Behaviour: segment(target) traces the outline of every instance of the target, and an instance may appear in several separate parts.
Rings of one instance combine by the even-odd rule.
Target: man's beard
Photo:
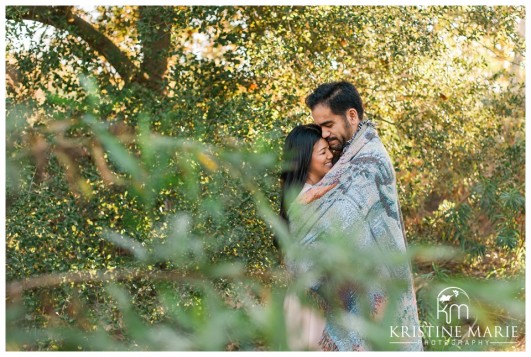
[[[342,151],[344,144],[342,141],[337,138],[333,138],[333,139],[328,141],[331,150],[336,151]]]
[[[346,141],[333,136],[332,140],[327,140],[332,151],[337,151],[342,152],[344,148],[346,145]],[[344,129],[345,133],[348,133],[352,128],[352,126],[345,116],[343,119]]]

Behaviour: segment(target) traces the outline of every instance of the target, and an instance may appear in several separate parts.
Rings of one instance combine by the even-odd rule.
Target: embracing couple
[[[318,309],[301,303],[298,294],[288,292],[284,304],[290,349],[309,350],[366,351],[378,349],[401,350],[422,350],[421,337],[406,335],[394,340],[381,331],[389,331],[391,326],[406,326],[410,330],[418,330],[418,315],[410,265],[407,260],[404,228],[397,194],[395,173],[390,159],[371,121],[365,120],[362,101],[356,87],[348,82],[334,82],[320,85],[305,99],[315,123],[295,127],[286,138],[284,149],[285,166],[281,176],[282,190],[281,215],[287,222],[296,252],[319,250],[330,236],[339,233],[344,241],[351,240],[353,267],[368,256],[375,260],[374,269],[377,278],[367,284],[360,284],[360,272],[340,272],[343,280],[339,285],[332,285],[330,276],[317,276],[305,285],[308,295],[317,296]],[[291,257],[287,254],[285,260],[294,282],[313,270],[315,262]],[[363,318],[378,326],[384,324],[389,328],[377,330],[381,341],[371,335],[370,324],[363,324]],[[405,258],[393,262],[396,255]]]

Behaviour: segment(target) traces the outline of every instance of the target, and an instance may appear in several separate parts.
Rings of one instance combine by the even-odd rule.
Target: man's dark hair
[[[360,96],[354,85],[345,81],[340,81],[338,82],[324,83],[315,89],[305,100],[307,106],[312,110],[318,105],[322,104],[330,108],[334,114],[344,116],[346,111],[351,108],[354,108],[357,112],[359,120],[363,121],[363,104]]]

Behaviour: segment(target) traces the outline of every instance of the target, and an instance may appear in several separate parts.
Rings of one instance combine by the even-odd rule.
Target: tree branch
[[[91,48],[99,53],[106,58],[108,62],[112,65],[125,82],[129,83],[133,78],[138,69],[128,57],[111,40],[89,23],[73,13],[72,12],[72,6],[29,6],[27,10],[16,17],[9,11],[6,12],[7,19],[18,21],[22,19],[35,21],[61,29],[69,32],[73,35],[78,36],[88,43]]]
[[[107,270],[86,270],[74,272],[52,273],[29,277],[24,279],[10,282],[6,284],[6,295],[7,299],[15,300],[19,298],[24,291],[42,288],[52,288],[67,284],[73,284],[93,282],[104,282],[129,281],[137,279],[148,279],[154,281],[178,281],[191,283],[196,282],[201,283],[212,279],[219,276],[211,272],[206,274],[199,271],[181,270],[161,270],[157,269],[150,271],[143,268],[125,268],[111,271]],[[226,276],[239,280],[248,279],[254,280],[258,278],[251,273],[243,271]],[[261,279],[271,279],[272,275],[265,271],[261,276]]]
[[[8,298],[17,299],[24,291],[42,288],[50,288],[66,284],[77,283],[118,281],[131,280],[142,278],[146,278],[154,280],[189,281],[198,278],[196,274],[189,272],[183,272],[174,270],[168,271],[154,271],[152,272],[139,269],[122,269],[124,270],[108,271],[97,270],[91,271],[85,271],[61,273],[51,273],[27,278],[24,280],[11,282],[7,285],[6,294]]]
[[[138,29],[143,46],[143,60],[139,74],[141,75],[140,81],[144,81],[148,87],[159,92],[164,92],[163,79],[168,63],[169,49],[171,44],[171,25],[166,22],[167,19],[161,13],[160,8],[158,9],[151,6],[139,6],[139,13],[140,17]]]
[[[366,113],[367,118],[372,119],[376,119],[378,121],[384,122],[389,124],[392,125],[396,126],[396,123],[390,121],[385,119],[380,116],[374,114]]]

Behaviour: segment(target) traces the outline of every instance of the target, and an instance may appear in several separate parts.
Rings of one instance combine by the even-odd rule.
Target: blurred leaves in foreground
[[[129,147],[110,134],[108,129],[86,116],[79,126],[82,130],[93,131],[120,180],[110,186],[125,198],[129,191],[137,211],[122,221],[112,219],[99,232],[100,240],[84,236],[98,220],[97,212],[90,211],[95,195],[72,194],[76,209],[85,209],[84,224],[73,220],[65,224],[68,234],[77,235],[87,251],[80,257],[84,265],[72,270],[72,266],[8,283],[7,349],[92,350],[283,350],[289,349],[282,303],[288,286],[304,301],[306,283],[317,277],[327,277],[329,292],[348,282],[363,291],[368,283],[383,286],[391,302],[403,283],[392,279],[383,279],[377,274],[384,264],[407,264],[411,261],[438,263],[455,259],[462,254],[459,250],[443,246],[429,247],[411,246],[408,255],[387,255],[381,251],[358,251],[341,234],[332,232],[322,239],[325,243],[318,250],[306,251],[291,245],[287,228],[270,206],[259,187],[262,172],[276,162],[266,153],[247,153],[243,150],[222,149],[194,141],[160,136],[141,126],[130,142],[141,144]],[[227,190],[227,186],[219,187],[220,180],[212,179],[206,187],[196,187],[200,181],[216,175],[223,178],[223,185],[232,184],[238,194],[248,198],[261,218],[280,239],[282,250],[288,255],[296,254],[314,262],[314,268],[294,281],[288,281],[281,264],[266,271],[253,271],[236,255],[219,256],[223,244],[212,227],[228,227],[232,218],[223,203],[214,204],[213,192]],[[477,298],[478,302],[473,308],[481,326],[518,321],[518,329],[523,329],[523,281],[520,277],[510,282],[487,280],[479,281],[432,275],[417,281],[424,323],[434,323],[433,291],[449,285],[458,285]],[[362,315],[356,324],[362,327],[376,349],[393,350],[383,337],[390,332],[385,320],[393,313],[391,304],[380,321],[373,321],[369,315]],[[189,197],[182,197],[183,202],[194,202],[196,207],[180,206],[163,215],[157,192],[171,191],[181,184]],[[104,261],[92,260],[90,252],[104,248],[111,252]],[[140,227],[144,222],[149,223],[149,229],[134,231],[130,227]],[[111,206],[109,215],[121,212]],[[56,245],[56,253],[61,254],[61,245]],[[111,254],[121,257],[120,265]],[[63,233],[59,231],[55,237],[60,240]],[[442,349],[453,349],[451,344]]]

